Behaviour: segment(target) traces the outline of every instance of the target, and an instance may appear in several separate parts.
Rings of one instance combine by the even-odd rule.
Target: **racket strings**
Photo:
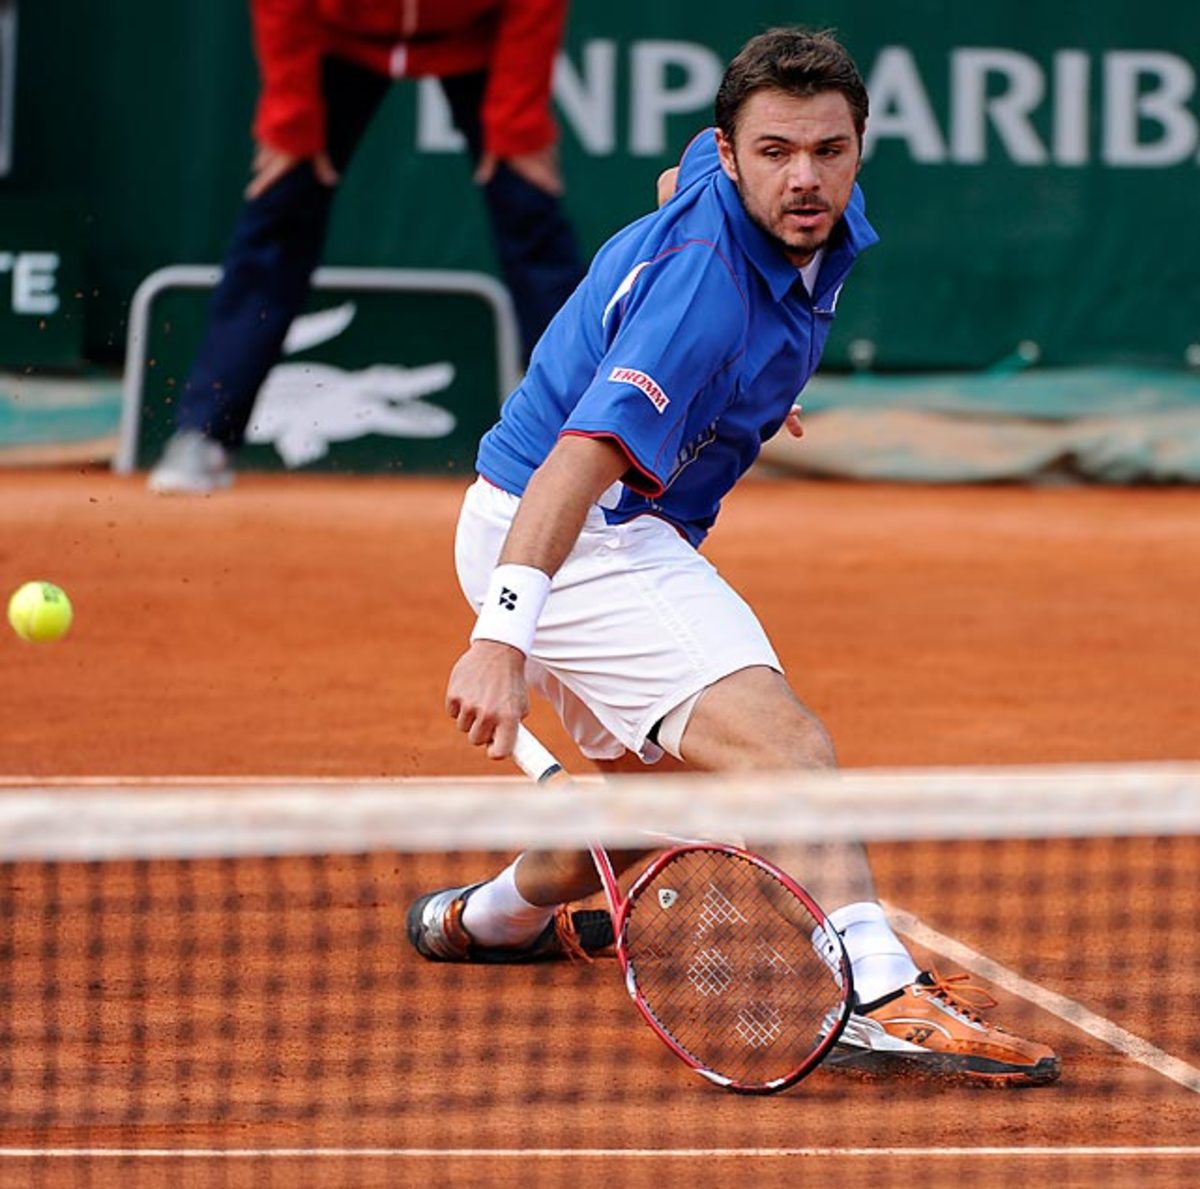
[[[826,959],[813,948],[812,937],[821,924],[805,905],[761,866],[731,853],[701,850],[685,852],[662,869],[632,903],[626,929],[626,949],[642,1001],[672,1038],[707,1070],[742,1083],[761,1084],[789,1074],[808,1059],[841,995]]]

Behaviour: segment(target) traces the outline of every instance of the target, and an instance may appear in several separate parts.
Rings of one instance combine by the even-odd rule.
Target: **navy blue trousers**
[[[308,163],[301,163],[255,200],[244,202],[223,266],[223,277],[213,295],[206,332],[180,397],[176,420],[177,429],[199,429],[232,451],[241,446],[258,390],[280,356],[286,332],[308,297],[312,273],[320,262],[336,190],[319,183]],[[482,190],[502,275],[512,297],[526,358],[550,320],[584,275],[577,240],[559,201],[502,165]],[[329,156],[339,174],[345,169],[390,84],[389,79],[337,58],[328,58],[323,65]],[[466,139],[473,163],[482,152],[481,108],[487,79],[483,72],[440,79],[456,126]]]

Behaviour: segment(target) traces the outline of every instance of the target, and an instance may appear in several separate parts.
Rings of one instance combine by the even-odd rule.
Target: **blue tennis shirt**
[[[698,546],[716,519],[722,498],[756,459],[763,442],[775,434],[820,361],[842,285],[858,254],[879,239],[865,217],[863,197],[857,184],[846,212],[826,247],[813,295],[774,241],[748,218],[735,187],[720,168],[715,138],[709,129],[690,143],[681,162],[676,193],[663,207],[626,227],[600,248],[584,280],[541,336],[523,381],[504,403],[500,421],[481,439],[477,471],[495,485],[519,496],[561,434],[578,434],[615,440],[631,463],[620,485],[601,500],[610,524],[651,513],[667,520]]]

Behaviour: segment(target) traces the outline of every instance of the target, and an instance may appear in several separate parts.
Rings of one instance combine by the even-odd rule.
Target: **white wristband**
[[[480,638],[508,644],[529,656],[540,615],[550,590],[551,578],[536,567],[506,563],[494,568],[485,598],[470,638],[472,642]]]

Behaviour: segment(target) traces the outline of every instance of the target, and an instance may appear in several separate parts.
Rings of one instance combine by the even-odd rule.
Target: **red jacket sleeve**
[[[553,143],[558,136],[551,108],[551,87],[554,62],[563,34],[567,8],[567,0],[508,0],[503,7],[492,52],[488,87],[482,111],[485,151],[504,157],[537,151]]]
[[[325,149],[325,115],[320,76],[324,36],[317,14],[317,0],[252,0],[254,39],[261,79],[261,88],[253,129],[256,140],[299,157],[309,157]]]

